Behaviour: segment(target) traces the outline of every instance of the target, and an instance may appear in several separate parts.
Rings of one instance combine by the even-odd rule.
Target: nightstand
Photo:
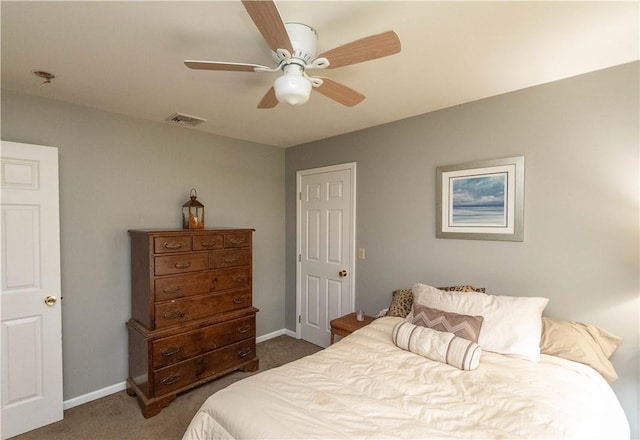
[[[353,332],[371,323],[376,318],[365,315],[364,321],[356,321],[356,313],[351,313],[330,321],[331,333],[331,338],[330,343],[333,344],[334,342],[335,335],[343,337],[350,335]]]

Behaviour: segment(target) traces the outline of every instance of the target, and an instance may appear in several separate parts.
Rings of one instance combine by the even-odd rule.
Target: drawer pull
[[[246,275],[242,274],[235,274],[231,277],[232,281],[233,281],[237,283],[242,283],[246,282],[247,278]]]
[[[238,333],[247,333],[251,328],[251,326],[247,324],[245,324],[237,329]]]
[[[233,302],[236,304],[241,304],[245,301],[244,300],[242,297],[236,296],[238,297],[234,297]]]
[[[163,292],[166,293],[176,293],[180,291],[181,290],[181,286],[174,286],[172,287],[167,287],[163,289]]]
[[[190,267],[191,266],[191,262],[189,261],[183,261],[179,262],[176,262],[174,266],[175,268],[180,269],[186,269]]]
[[[172,311],[168,312],[165,312],[163,316],[164,316],[165,319],[171,319],[182,318],[184,317],[184,313],[181,311]]]
[[[228,256],[223,259],[224,262],[227,263],[233,263],[238,261],[239,259],[240,258],[236,255],[232,256]]]
[[[172,250],[179,249],[184,245],[180,242],[165,242],[164,244],[164,248]]]
[[[162,356],[164,356],[168,357],[173,355],[177,353],[181,350],[181,347],[179,346],[171,346],[161,351]]]
[[[162,384],[166,385],[170,385],[176,383],[182,377],[178,374],[174,374],[172,375],[167,377],[161,380]]]
[[[250,348],[246,348],[241,350],[238,352],[238,357],[243,358],[247,356],[251,353],[251,349]]]
[[[240,237],[235,236],[230,239],[230,243],[233,245],[239,245],[245,243],[245,237],[240,236]]]
[[[211,240],[207,241],[202,241],[201,244],[202,247],[213,247],[216,245],[216,241],[214,240]]]

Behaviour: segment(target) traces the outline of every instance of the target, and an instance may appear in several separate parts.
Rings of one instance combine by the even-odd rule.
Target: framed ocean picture
[[[524,241],[524,156],[513,157],[448,166],[437,167],[436,177],[436,237],[441,238],[516,241]]]

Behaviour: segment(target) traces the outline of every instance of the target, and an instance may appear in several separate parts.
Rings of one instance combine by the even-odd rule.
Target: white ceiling
[[[304,106],[293,107],[282,104],[271,110],[257,110],[256,105],[279,74],[269,73],[193,71],[182,65],[185,59],[225,61],[272,65],[269,49],[239,1],[21,2],[1,1],[1,45],[2,88],[9,89],[160,122],[177,111],[209,120],[196,129],[235,138],[284,147],[309,142],[556,80],[639,59],[639,2],[475,2],[379,1],[279,1],[278,6],[284,21],[302,22],[315,28],[319,35],[318,52],[385,30],[396,30],[402,43],[401,54],[321,73],[366,95],[366,99],[356,107],[347,108],[315,92]],[[44,87],[34,70],[47,70],[57,77]]]

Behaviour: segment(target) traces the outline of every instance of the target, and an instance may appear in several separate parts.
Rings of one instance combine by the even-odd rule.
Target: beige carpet
[[[164,439],[180,439],[193,416],[208,396],[234,382],[257,373],[234,372],[178,396],[168,407],[163,409],[157,416],[147,419],[143,417],[135,397],[130,397],[123,391],[64,411],[64,420],[12,438],[12,440],[116,440],[139,439],[159,440]],[[257,352],[260,359],[260,371],[279,366],[318,351],[322,348],[310,343],[286,336],[280,336],[257,344]]]

